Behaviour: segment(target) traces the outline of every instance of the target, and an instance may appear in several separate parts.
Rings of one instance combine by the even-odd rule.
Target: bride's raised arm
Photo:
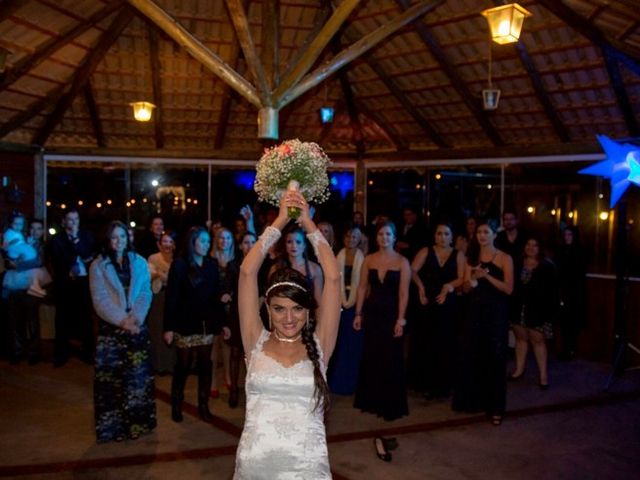
[[[341,307],[340,294],[340,272],[336,258],[330,246],[311,218],[309,212],[309,208],[301,194],[294,192],[294,197],[301,212],[298,222],[306,233],[309,240],[313,247],[323,272],[324,280],[320,303],[316,311],[316,332],[323,351],[325,364],[327,364],[334,349],[338,332]]]
[[[262,331],[263,326],[259,313],[258,272],[269,250],[281,236],[281,230],[288,224],[287,207],[294,206],[286,193],[281,202],[278,216],[271,225],[267,227],[258,240],[246,256],[240,268],[238,291],[238,307],[241,333],[244,351],[250,353],[253,349]]]

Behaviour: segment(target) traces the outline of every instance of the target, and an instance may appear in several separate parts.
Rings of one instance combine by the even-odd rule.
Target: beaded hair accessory
[[[281,281],[283,282],[278,282],[270,286],[266,291],[265,296],[268,296],[269,294],[274,288],[282,286],[289,286],[300,289],[301,290],[306,293],[308,289],[306,289],[300,285],[294,282],[286,281]]]

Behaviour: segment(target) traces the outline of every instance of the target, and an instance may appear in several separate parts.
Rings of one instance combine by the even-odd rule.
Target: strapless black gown
[[[408,415],[408,406],[405,380],[403,347],[404,341],[402,337],[394,338],[394,327],[398,317],[398,310],[400,271],[389,270],[381,283],[376,269],[369,269],[369,281],[370,291],[364,303],[362,325],[364,336],[363,353],[354,403],[354,407],[366,412],[373,413],[389,421]]]

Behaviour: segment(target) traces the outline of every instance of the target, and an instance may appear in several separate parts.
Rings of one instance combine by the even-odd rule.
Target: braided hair
[[[280,285],[270,290],[266,300],[268,305],[273,296],[288,298],[309,311],[308,320],[303,327],[301,333],[302,342],[306,349],[307,355],[314,367],[314,395],[316,399],[314,411],[322,406],[324,413],[328,412],[330,401],[329,388],[320,367],[320,355],[314,337],[316,324],[315,313],[317,306],[312,289],[308,287],[307,279],[302,273],[290,268],[285,268],[274,271],[269,280],[270,285],[282,282],[292,282],[303,288],[287,285]]]

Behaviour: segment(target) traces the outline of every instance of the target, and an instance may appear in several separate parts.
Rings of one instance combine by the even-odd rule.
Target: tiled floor
[[[628,372],[614,382],[608,394],[602,389],[609,371],[608,366],[578,360],[568,363],[551,362],[551,389],[543,392],[537,388],[533,364],[523,380],[508,386],[508,414],[502,426],[494,427],[480,415],[452,413],[447,402],[426,400],[415,394],[410,394],[410,416],[394,422],[386,422],[352,409],[350,397],[334,397],[327,424],[331,465],[336,479],[574,479],[638,479],[640,473],[640,371]],[[92,368],[73,359],[65,368],[55,369],[49,364],[9,366],[5,361],[0,364],[0,477],[32,479],[228,479],[232,477],[235,450],[243,420],[243,408],[228,409],[225,395],[210,402],[217,421],[213,425],[202,423],[195,410],[195,377],[189,379],[185,420],[182,424],[171,423],[168,399],[170,377],[157,378],[159,426],[155,432],[136,441],[96,445],[94,436],[92,402]],[[397,437],[399,444],[390,463],[381,462],[375,455],[372,440],[377,433]]]

